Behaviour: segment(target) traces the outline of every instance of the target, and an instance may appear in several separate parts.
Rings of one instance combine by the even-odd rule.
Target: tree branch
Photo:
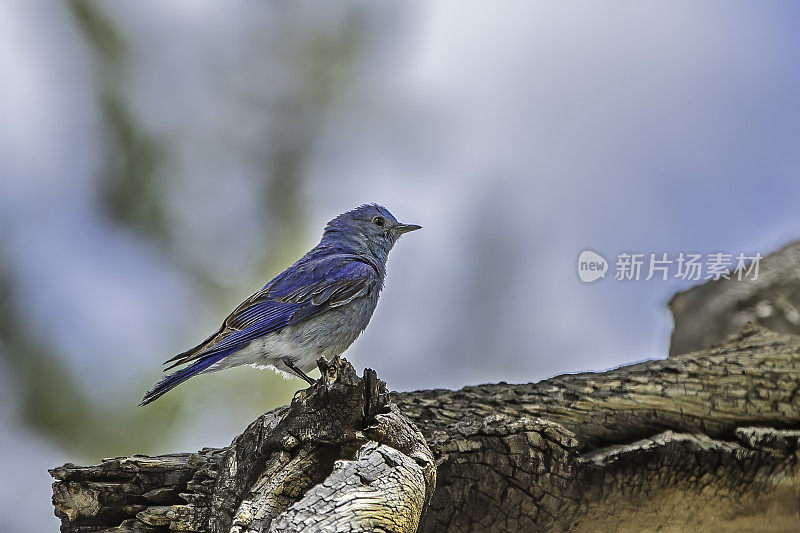
[[[261,416],[225,449],[150,458],[140,456],[110,460],[93,467],[64,466],[54,469],[54,504],[64,532],[88,531],[87,526],[109,531],[415,531],[418,522],[422,531],[506,531],[544,529],[587,531],[673,526],[694,529],[792,531],[800,519],[800,480],[797,463],[800,432],[800,341],[749,324],[738,336],[722,347],[627,366],[606,372],[558,376],[535,384],[475,386],[456,391],[434,390],[392,394],[390,398],[371,370],[360,380],[348,364],[337,361],[324,371],[322,382],[298,394],[292,404]]]

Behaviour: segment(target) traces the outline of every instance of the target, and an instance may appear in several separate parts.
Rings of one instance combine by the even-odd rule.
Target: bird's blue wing
[[[326,310],[343,305],[357,298],[365,296],[374,288],[376,279],[375,273],[372,267],[362,262],[350,262],[340,267],[329,270],[325,278],[309,283],[305,280],[294,280],[268,285],[237,308],[226,320],[225,325],[233,331],[204,353],[212,353],[234,347],[242,348],[254,339],[280,330],[287,326],[299,323]]]
[[[254,339],[279,331],[287,326],[299,323],[331,308],[343,305],[379,289],[379,278],[374,267],[367,263],[350,257],[334,256],[308,265],[296,265],[283,272],[236,308],[225,320],[219,331],[194,348],[176,356],[166,363],[173,363],[168,369],[191,362],[190,366],[167,376],[158,383],[145,396],[143,404],[149,403],[192,376],[207,370],[213,364],[245,347]]]

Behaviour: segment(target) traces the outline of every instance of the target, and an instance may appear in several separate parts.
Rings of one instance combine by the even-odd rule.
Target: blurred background
[[[533,381],[566,372],[597,370],[667,354],[672,323],[665,302],[692,281],[578,281],[577,254],[589,247],[612,261],[618,252],[768,253],[800,235],[800,72],[797,4],[726,2],[613,3],[355,2],[65,1],[21,0],[0,5],[0,470],[14,484],[0,483],[0,531],[55,531],[47,469],[67,461],[86,463],[135,452],[153,454],[225,445],[261,412],[288,402],[303,382],[245,368],[195,378],[147,408],[136,407],[144,391],[159,378],[160,363],[210,334],[233,307],[316,243],[326,220],[365,201],[385,204],[400,220],[425,226],[400,242],[391,255],[386,289],[370,327],[345,355],[360,370],[369,365],[395,390]]]

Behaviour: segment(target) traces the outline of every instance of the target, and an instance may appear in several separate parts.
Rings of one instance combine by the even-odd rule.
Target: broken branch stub
[[[97,467],[78,467],[68,464],[50,471],[55,478],[53,502],[64,532],[97,531],[180,531],[250,533],[269,531],[382,531],[415,532],[434,487],[436,471],[432,454],[419,430],[389,402],[385,384],[368,368],[360,379],[348,362],[337,357],[329,362],[319,361],[322,376],[314,386],[297,392],[290,406],[277,409],[258,418],[225,449],[207,449],[195,454],[182,454],[152,458],[136,457],[107,460]]]

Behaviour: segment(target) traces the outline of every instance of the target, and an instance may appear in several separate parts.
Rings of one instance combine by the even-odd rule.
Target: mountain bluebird
[[[422,226],[400,223],[385,207],[375,204],[361,206],[338,216],[328,223],[319,244],[238,306],[225,320],[219,330],[197,346],[170,359],[166,370],[189,363],[187,367],[166,376],[144,395],[141,405],[148,404],[194,375],[242,365],[251,365],[257,368],[271,367],[282,373],[294,374],[313,384],[313,380],[305,373],[315,368],[317,359],[321,357],[328,359],[343,353],[366,327],[375,309],[384,282],[388,254],[400,236]]]

